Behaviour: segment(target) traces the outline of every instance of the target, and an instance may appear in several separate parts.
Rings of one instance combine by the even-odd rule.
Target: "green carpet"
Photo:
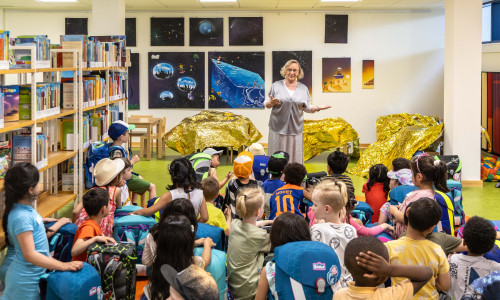
[[[500,220],[500,205],[496,202],[500,202],[500,188],[495,188],[495,183],[485,182],[483,188],[473,188],[467,187],[463,188],[463,200],[464,210],[467,216],[472,216],[477,215],[492,220]],[[147,180],[155,184],[157,188],[158,197],[166,191],[166,186],[171,184],[167,169],[170,162],[176,158],[181,157],[182,155],[170,149],[166,149],[166,155],[161,159],[157,159],[156,155],[152,155],[151,161],[142,160],[134,166],[134,172],[137,172]],[[326,160],[329,153],[326,152],[304,163],[308,172],[313,172],[326,171]],[[220,181],[232,168],[232,165],[225,155],[220,158],[221,165],[218,168],[218,176]],[[355,189],[355,194],[363,196],[362,187],[367,180],[361,177],[348,174],[353,182]],[[58,217],[71,217],[72,204],[68,204],[58,212]],[[355,167],[356,161],[349,162],[349,168]],[[139,153],[138,149],[134,149],[134,153]]]

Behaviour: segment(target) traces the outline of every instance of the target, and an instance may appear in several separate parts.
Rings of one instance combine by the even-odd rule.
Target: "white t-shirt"
[[[339,282],[341,284],[334,287],[334,291],[342,287],[347,287],[347,283],[353,280],[353,278],[347,269],[344,263],[344,254],[347,243],[357,237],[356,229],[352,226],[345,223],[341,224],[327,223],[317,223],[311,227],[312,240],[321,242],[331,247],[336,253],[342,268],[342,273]]]
[[[473,296],[474,292],[470,285],[476,279],[486,276],[495,271],[500,271],[500,264],[492,260],[487,259],[481,256],[470,256],[462,254],[453,254],[449,260],[450,267],[449,271],[451,279],[451,287],[448,293],[453,299],[462,299],[463,296]]]
[[[182,188],[178,188],[176,189],[170,190],[171,195],[173,200],[181,198],[189,199],[192,203],[194,207],[195,211],[195,215],[198,216],[200,212],[201,206],[203,202],[203,191],[200,189],[195,189],[190,192],[188,197],[187,192],[186,194]]]

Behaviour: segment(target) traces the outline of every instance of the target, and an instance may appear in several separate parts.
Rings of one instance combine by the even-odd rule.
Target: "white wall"
[[[330,117],[341,117],[352,124],[359,134],[361,143],[370,143],[375,141],[375,122],[378,116],[404,112],[443,116],[444,15],[443,11],[429,13],[363,12],[349,14],[349,27],[348,44],[324,44],[324,13],[311,12],[307,13],[235,12],[127,12],[126,16],[137,18],[137,47],[132,47],[132,52],[140,52],[140,86],[141,110],[131,113],[150,114],[167,117],[167,131],[183,119],[198,113],[200,109],[148,109],[147,53],[155,51],[266,51],[266,68],[265,79],[267,89],[271,84],[271,51],[276,50],[313,50],[313,100],[315,104],[332,104],[333,109],[305,117],[312,119],[320,119]],[[186,16],[185,31],[188,32],[189,17],[223,17],[225,25],[224,47],[150,47],[150,17],[177,17]],[[91,23],[91,12],[56,12],[46,13],[11,11],[5,11],[5,28],[11,30],[12,37],[21,34],[47,34],[51,40],[58,41],[60,35],[64,33],[64,17],[88,17]],[[321,92],[321,57],[351,57],[352,92],[343,94]],[[264,16],[264,46],[243,47],[239,46],[228,46],[228,16]],[[261,142],[267,142],[269,110],[251,110],[235,109],[231,112],[249,117],[264,136]],[[363,59],[375,59],[375,90],[361,90],[361,67]],[[186,34],[185,45],[190,43]]]

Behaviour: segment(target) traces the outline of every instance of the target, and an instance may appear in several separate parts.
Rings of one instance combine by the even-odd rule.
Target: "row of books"
[[[82,51],[83,65],[85,67],[93,68],[102,67],[126,67],[126,36],[99,36],[77,35],[61,35],[61,45],[62,49],[78,49]],[[64,67],[69,67],[73,66],[73,57],[69,54],[63,54],[62,65]]]
[[[46,35],[22,35],[13,39],[13,45],[18,46],[35,46],[35,50],[36,60],[39,61],[38,65],[35,67],[50,67],[50,41]],[[11,69],[30,69],[36,66],[32,66],[31,50],[27,49],[20,49],[14,51],[15,64],[10,66]]]
[[[37,133],[36,138],[36,143],[35,147],[32,147],[31,136],[23,134],[18,135],[14,135],[12,139],[12,160],[13,164],[23,162],[27,162],[31,163],[32,152],[34,148],[36,152],[36,167],[39,169],[48,166],[49,143],[48,136],[44,133]]]
[[[110,101],[115,100],[117,100],[125,97],[126,93],[127,86],[126,85],[126,74],[118,72],[114,72],[116,73],[110,73],[109,77],[109,83],[108,90],[109,88]]]
[[[7,69],[9,66],[9,46],[10,32],[6,30],[0,30],[0,69]]]
[[[105,92],[106,80],[98,75],[84,75],[83,78],[83,91],[84,89],[83,106],[84,108],[93,106],[101,104],[105,102]]]

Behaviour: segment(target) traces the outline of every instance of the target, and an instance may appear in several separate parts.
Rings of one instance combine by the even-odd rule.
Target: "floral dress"
[[[109,203],[110,211],[108,215],[102,219],[100,223],[100,227],[102,231],[104,236],[111,237],[113,233],[113,229],[114,213],[116,209],[116,204],[114,200],[116,191],[118,187],[114,186],[112,187],[108,187],[109,194],[110,198]],[[75,223],[79,227],[84,221],[89,219],[89,217],[85,209],[86,208],[82,208],[78,218]],[[107,187],[99,187],[105,189]]]

